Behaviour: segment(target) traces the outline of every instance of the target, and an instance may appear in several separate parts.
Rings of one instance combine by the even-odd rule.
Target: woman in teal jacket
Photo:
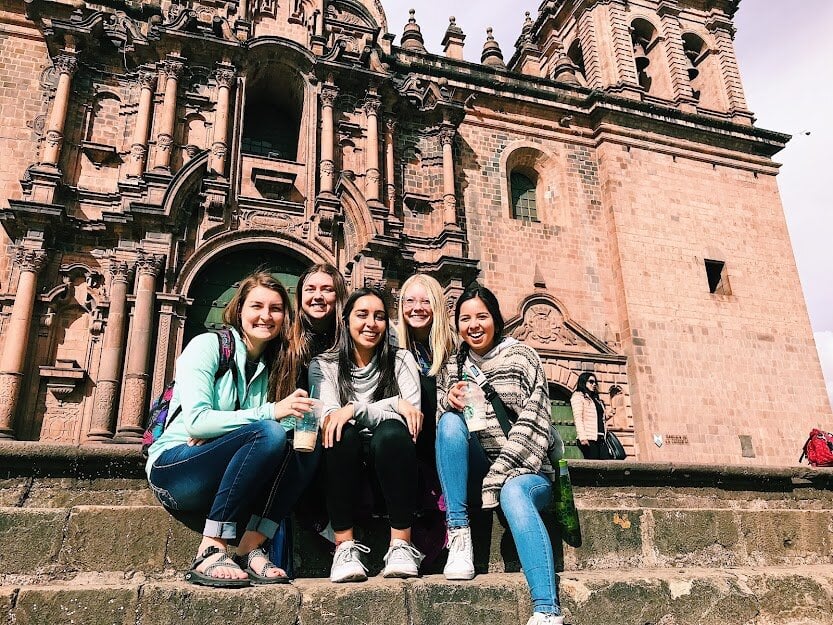
[[[281,401],[267,401],[269,369],[289,367],[286,355],[292,312],[286,289],[268,273],[260,272],[245,278],[224,311],[224,322],[231,327],[235,352],[226,372],[218,376],[220,365],[219,333],[206,333],[192,339],[177,360],[174,391],[169,414],[176,416],[150,449],[146,470],[150,486],[162,505],[173,511],[202,511],[209,508],[197,557],[185,577],[189,582],[209,586],[232,587],[258,583],[279,583],[289,581],[285,573],[269,561],[262,544],[274,535],[281,520],[287,515],[314,472],[321,450],[301,454],[293,451],[287,434],[294,429],[294,419],[313,408],[305,390],[293,389],[294,379],[287,375],[275,394]],[[233,560],[226,555],[227,541],[237,538],[237,520],[251,516]]]

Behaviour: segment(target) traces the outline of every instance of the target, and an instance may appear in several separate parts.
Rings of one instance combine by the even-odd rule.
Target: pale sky
[[[833,145],[833,126],[828,115],[833,98],[833,38],[828,35],[833,22],[833,0],[742,0],[735,21],[737,32],[735,43],[748,105],[757,118],[756,126],[794,135],[793,140],[774,159],[783,164],[778,180],[798,268],[827,384],[828,393],[833,403],[833,281],[828,274],[833,270],[833,174],[825,148]],[[382,0],[390,31],[397,36],[397,45],[410,8],[414,8],[429,52],[442,55],[441,42],[451,14],[467,36],[464,51],[467,61],[479,62],[487,26],[491,26],[507,62],[511,57],[527,10],[535,19],[540,0],[491,1]]]

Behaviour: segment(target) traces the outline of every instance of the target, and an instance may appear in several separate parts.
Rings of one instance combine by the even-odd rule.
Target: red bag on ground
[[[833,466],[833,434],[814,428],[811,432],[803,448],[803,452],[798,462],[800,462],[806,457],[812,466],[822,467]]]

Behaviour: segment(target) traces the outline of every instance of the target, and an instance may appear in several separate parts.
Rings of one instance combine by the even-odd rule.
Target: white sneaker
[[[425,555],[408,542],[401,539],[394,539],[391,543],[389,549],[384,557],[385,566],[382,572],[383,577],[390,578],[399,578],[416,577],[419,573],[419,567]]]
[[[535,612],[526,624],[529,625],[564,625],[564,616],[546,613]]]
[[[367,568],[362,564],[360,553],[369,553],[371,549],[354,540],[350,540],[341,543],[336,549],[331,569],[330,578],[331,582],[339,583],[344,582],[355,582],[367,580]]]
[[[475,572],[473,561],[473,551],[471,535],[471,531],[469,527],[449,529],[449,552],[447,561],[443,571],[447,580],[470,580],[474,578]]]

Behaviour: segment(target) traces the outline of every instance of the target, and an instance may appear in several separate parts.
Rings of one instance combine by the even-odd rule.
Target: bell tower
[[[753,117],[746,105],[733,44],[734,30],[732,19],[738,7],[738,0],[547,0],[541,6],[537,20],[525,29],[526,48],[531,44],[540,50],[540,63],[530,65],[523,54],[516,54],[508,66],[524,73],[564,81],[566,59],[572,66],[568,81],[572,82],[572,75],[582,85],[635,100],[678,107],[681,111],[720,117],[740,124],[751,125]]]

